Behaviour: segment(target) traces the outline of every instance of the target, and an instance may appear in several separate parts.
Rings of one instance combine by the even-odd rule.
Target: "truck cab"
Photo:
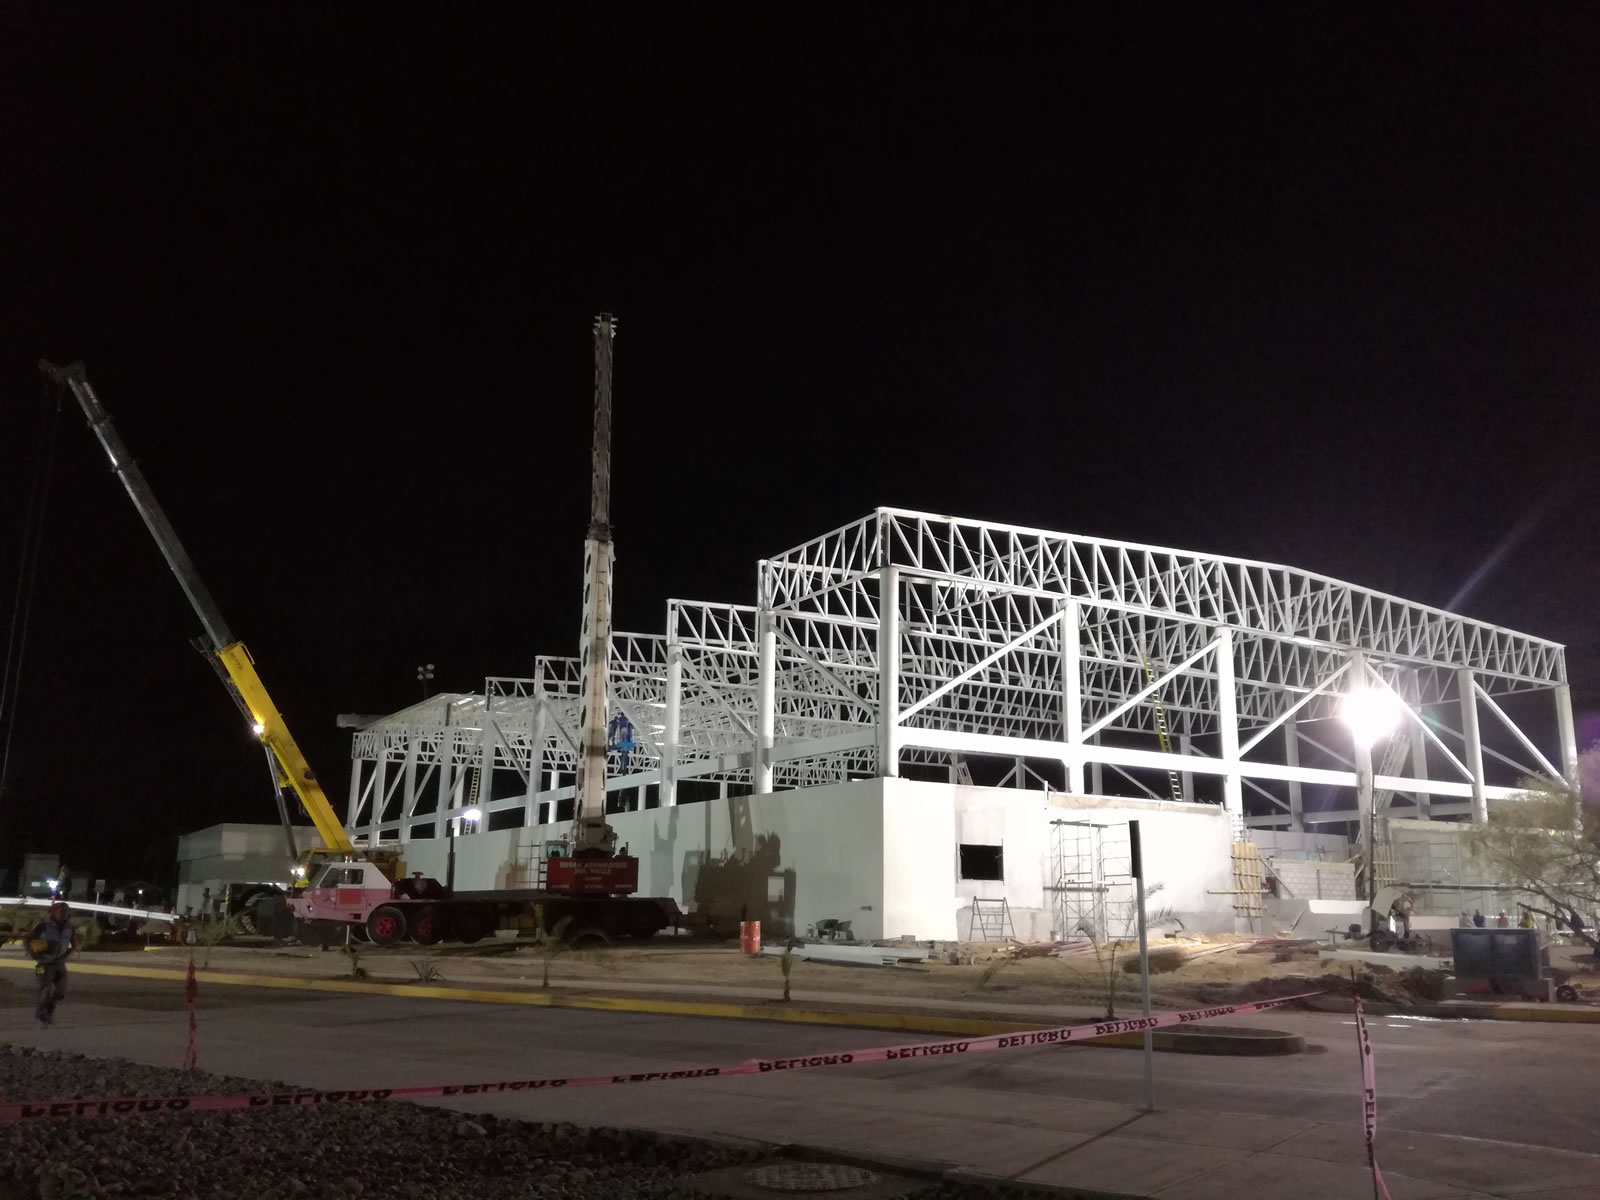
[[[308,885],[295,899],[296,916],[303,920],[323,920],[346,924],[365,925],[373,910],[391,900],[394,892],[393,884],[378,865],[370,861],[330,863],[320,869],[320,874],[308,880]]]

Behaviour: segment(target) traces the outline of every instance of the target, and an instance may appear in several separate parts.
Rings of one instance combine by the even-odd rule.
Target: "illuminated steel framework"
[[[669,601],[665,634],[613,634],[610,665],[610,705],[633,724],[633,745],[612,750],[607,785],[612,810],[690,798],[689,785],[763,793],[877,775],[915,775],[1169,799],[1168,771],[1177,773],[1185,800],[1223,804],[1238,827],[1354,822],[1355,758],[1337,706],[1356,687],[1393,692],[1401,724],[1373,753],[1377,807],[1401,817],[1484,816],[1488,800],[1509,795],[1527,775],[1573,776],[1577,751],[1561,645],[1286,566],[884,508],[872,515],[760,563],[756,606]],[[532,679],[490,678],[482,695],[439,695],[357,732],[347,825],[369,841],[440,835],[469,803],[493,815],[519,809],[526,824],[555,819],[555,806],[571,799],[581,736],[578,665],[573,658],[539,657]],[[1162,751],[1157,726],[1164,718],[1172,750]]]

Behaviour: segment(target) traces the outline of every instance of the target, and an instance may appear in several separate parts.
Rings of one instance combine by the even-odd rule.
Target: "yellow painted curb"
[[[652,1000],[553,993],[438,987],[421,985],[364,983],[352,980],[284,977],[196,970],[198,983],[376,996],[390,996],[537,1007],[638,1013],[862,1028],[953,1036],[978,1036],[1031,1031],[1041,1024],[986,1019],[863,1012],[838,1012],[728,1004]],[[187,978],[186,970],[140,967],[120,967],[74,962],[72,973],[181,982]],[[32,962],[0,958],[0,965],[32,971]]]

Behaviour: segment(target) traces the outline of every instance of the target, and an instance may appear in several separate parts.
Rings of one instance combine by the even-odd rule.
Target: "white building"
[[[290,862],[283,829],[280,825],[222,823],[179,837],[177,854],[178,880],[174,909],[181,914],[191,909],[197,915],[205,911],[208,898],[214,906],[222,901],[228,885],[271,883],[288,886]],[[299,849],[323,845],[319,836],[310,827],[295,829]]]
[[[620,837],[641,860],[641,888],[695,903],[789,916],[801,931],[819,918],[850,919],[858,936],[966,937],[974,900],[1005,900],[1018,938],[1108,924],[1127,888],[1127,819],[1141,819],[1155,900],[1194,929],[1260,922],[1256,830],[1277,832],[1259,854],[1288,860],[1328,851],[1311,833],[1349,835],[1376,818],[1484,820],[1488,800],[1512,795],[1525,776],[1570,777],[1578,756],[1562,646],[1292,567],[885,508],[872,515],[760,563],[755,605],[668,601],[664,633],[613,635],[609,711],[631,721],[635,744],[613,750],[608,785]],[[403,842],[412,867],[444,875],[449,830],[457,830],[457,887],[474,890],[525,880],[526,859],[569,820],[580,732],[577,659],[541,655],[530,678],[489,678],[481,694],[442,694],[358,730],[345,826],[360,842]],[[1381,707],[1394,721],[1363,740],[1340,717],[1352,699]],[[461,814],[482,810],[488,832],[469,832]]]

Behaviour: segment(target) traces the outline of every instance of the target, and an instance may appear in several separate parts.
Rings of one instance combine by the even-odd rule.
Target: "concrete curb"
[[[203,984],[527,1006],[535,1007],[774,1022],[957,1037],[972,1037],[1029,1032],[1046,1026],[1045,1021],[1022,1022],[993,1019],[855,1011],[829,1011],[706,1002],[668,1001],[557,993],[374,983],[340,979],[315,979],[197,970],[196,981]],[[1153,1048],[1161,1051],[1221,1055],[1283,1055],[1303,1052],[1304,1038],[1272,1030],[1156,1030],[1152,1035]],[[187,970],[113,966],[77,962],[70,969],[78,974],[178,982],[186,980]],[[1142,1050],[1142,1033],[1108,1036],[1079,1044]],[[0,958],[0,966],[32,971],[32,962]]]
[[[1491,1020],[1557,1023],[1600,1024],[1600,1006],[1581,1006],[1531,1002],[1491,1004],[1469,1003],[1428,1003],[1411,1006],[1403,1006],[1383,1001],[1364,1001],[1363,1008],[1369,1016],[1417,1016],[1445,1020]],[[1347,996],[1326,995],[1307,1001],[1307,1010],[1333,1014],[1349,1014],[1354,1012],[1353,1000]]]

